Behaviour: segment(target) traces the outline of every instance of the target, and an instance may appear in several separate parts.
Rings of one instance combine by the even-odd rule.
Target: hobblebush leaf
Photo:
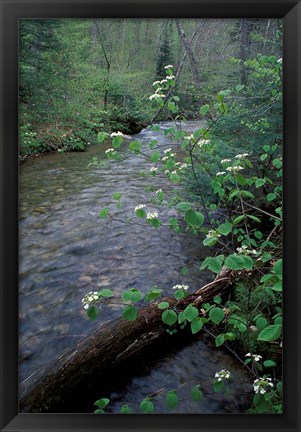
[[[278,292],[282,292],[282,281],[277,281],[279,282],[275,283],[275,285],[271,287],[272,289],[273,290]]]
[[[203,394],[201,390],[200,391],[200,386],[199,384],[195,386],[192,390],[192,393],[191,391],[193,401],[199,401],[203,398]]]
[[[135,321],[135,320],[137,317],[137,312],[138,314],[137,308],[131,305],[129,305],[123,310],[122,315],[126,320],[131,321]]]
[[[161,309],[165,309],[169,308],[169,303],[164,301],[165,302],[161,302],[158,304],[158,308]]]
[[[180,324],[184,322],[186,320],[184,312],[183,311],[179,313],[178,316],[178,323]]]
[[[99,294],[104,297],[108,298],[110,297],[114,297],[114,294],[112,290],[108,289],[104,289],[100,291],[99,290]]]
[[[255,323],[258,330],[260,331],[267,327],[268,323],[268,321],[263,317],[259,317],[256,321]]]
[[[87,313],[88,317],[92,320],[95,320],[97,318],[98,314],[98,310],[94,305],[90,305],[88,309],[87,308]]]
[[[174,293],[174,297],[178,300],[179,300],[185,297],[185,292],[184,294],[183,290],[176,290]]]
[[[178,204],[176,208],[181,212],[185,212],[191,209],[191,204],[187,202],[182,202]]]
[[[166,400],[166,405],[171,409],[175,408],[178,404],[178,397],[175,391],[171,391],[166,394],[165,402]]]
[[[191,327],[192,334],[194,334],[198,332],[202,329],[203,323],[200,317],[197,317],[192,320],[190,325]]]
[[[277,324],[273,324],[275,325],[271,325],[265,328],[260,332],[258,336],[258,340],[270,342],[276,340],[280,337],[282,328],[282,326]]]
[[[240,256],[232,254],[228,256],[227,256],[225,260],[225,266],[232,270],[240,270],[244,268],[245,264],[244,258]]]
[[[221,334],[217,336],[215,340],[215,344],[217,348],[218,347],[222,345],[224,343],[225,339],[223,334]]]
[[[277,366],[277,363],[272,360],[267,360],[263,362],[263,365],[266,367],[273,367]]]
[[[97,138],[98,142],[100,143],[104,141],[108,136],[109,134],[105,132],[99,132]]]
[[[248,270],[251,270],[253,267],[254,262],[252,258],[248,256],[243,256],[244,262],[244,268]]]
[[[117,192],[113,194],[113,198],[116,200],[120,200],[120,199],[122,195],[121,193]]]
[[[176,173],[171,173],[169,179],[170,177],[171,182],[176,183],[174,184],[178,184],[180,181],[180,176]]]
[[[206,115],[209,109],[209,105],[207,104],[206,104],[202,106],[199,111],[201,115]]]
[[[189,209],[185,214],[184,219],[187,224],[197,228],[201,226],[203,224],[204,220],[204,215],[199,212],[197,212],[191,209]]]
[[[282,279],[282,259],[279,259],[274,265],[274,271],[276,275],[279,279]]]
[[[145,300],[148,301],[152,301],[156,299],[160,296],[163,291],[162,289],[156,288],[152,288],[145,296]]]
[[[136,210],[136,216],[140,218],[144,218],[146,217],[146,213],[143,209],[140,209]]]
[[[141,411],[142,411],[147,414],[152,413],[154,410],[154,406],[150,398],[145,398],[142,402],[141,400],[140,407]]]
[[[227,235],[231,232],[232,228],[232,224],[230,222],[226,222],[222,224],[217,228],[217,230],[218,232],[223,235]]]
[[[213,388],[215,392],[221,392],[223,390],[224,386],[224,382],[222,381],[215,381],[213,384]]]
[[[93,412],[96,414],[103,414],[106,412],[102,409],[98,409]]]
[[[138,302],[142,299],[142,295],[141,291],[135,288],[131,288],[129,291],[130,291],[130,296],[131,296],[130,298],[132,302]]]
[[[104,219],[108,216],[109,212],[109,209],[107,208],[105,208],[101,210],[99,214],[99,218]]]
[[[268,202],[275,200],[276,199],[276,195],[273,193],[269,193],[267,196],[267,201],[270,201]]]
[[[204,246],[213,246],[218,241],[218,237],[213,236],[211,237],[205,238],[203,241]]]
[[[215,296],[213,299],[214,303],[219,304],[221,304],[222,300],[223,299],[219,296]]]
[[[164,311],[162,315],[162,319],[164,323],[170,326],[171,326],[177,322],[177,313],[174,311],[170,309],[169,309],[165,311]]]
[[[125,404],[126,405],[122,405],[120,409],[120,413],[123,414],[131,414],[132,412],[131,407],[130,409],[129,405]]]
[[[198,315],[198,313],[199,313],[197,308],[191,305],[188,305],[183,312],[184,312],[185,318],[190,322],[194,320]]]
[[[223,319],[224,319],[225,315],[223,309],[222,309],[219,307],[215,307],[211,309],[210,308],[209,315],[210,319],[216,324],[220,324]]]
[[[93,404],[97,406],[99,407],[97,408],[104,408],[109,404],[110,400],[106,398],[102,398],[98,400]]]
[[[151,156],[151,160],[156,163],[161,159],[161,156],[159,151],[154,151],[156,152],[153,152]]]

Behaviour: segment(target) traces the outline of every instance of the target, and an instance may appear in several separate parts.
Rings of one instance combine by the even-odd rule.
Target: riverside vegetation
[[[225,347],[233,352],[249,371],[253,391],[251,413],[282,413],[282,59],[275,47],[268,52],[246,53],[245,38],[255,41],[262,47],[272,43],[259,28],[255,31],[241,23],[241,35],[240,58],[228,57],[227,62],[219,64],[219,75],[232,76],[222,88],[215,79],[204,88],[187,92],[188,83],[179,83],[178,72],[180,68],[172,65],[172,20],[167,20],[162,29],[155,81],[148,85],[149,92],[139,97],[122,94],[122,109],[109,101],[116,75],[112,76],[108,52],[99,25],[95,22],[94,37],[99,40],[105,64],[101,74],[102,81],[93,80],[93,93],[101,87],[104,110],[94,108],[87,113],[87,105],[79,106],[57,87],[59,97],[53,98],[49,118],[59,112],[57,126],[50,132],[45,124],[24,104],[20,112],[21,159],[50,148],[59,151],[81,150],[96,137],[99,143],[111,141],[111,147],[106,150],[107,159],[118,162],[126,145],[133,154],[149,159],[153,164],[149,171],[139,173],[150,180],[146,190],[149,195],[149,202],[137,202],[131,218],[124,219],[124,223],[150,225],[155,229],[170,229],[177,233],[190,232],[197,236],[210,253],[200,265],[200,271],[208,269],[215,277],[225,269],[231,271],[235,281],[233,291],[228,299],[217,296],[209,303],[204,303],[198,308],[193,302],[181,311],[160,298],[162,291],[159,286],[151,287],[145,296],[136,286],[124,292],[121,299],[124,304],[122,315],[128,321],[135,321],[142,303],[157,301],[162,313],[162,320],[170,336],[188,327],[193,334],[203,331],[210,333],[215,341],[216,348]],[[174,120],[174,126],[161,131],[174,142],[170,148],[161,147],[159,139],[150,141],[147,146],[129,136],[132,126],[166,118]],[[97,319],[100,303],[109,304],[115,293],[109,289],[88,292],[81,302],[91,320]],[[212,378],[212,391],[218,394],[231,392],[231,371],[221,369]],[[120,412],[126,414],[137,412],[149,413],[156,412],[156,393],[141,400],[139,408],[126,404],[121,407]],[[162,174],[173,185],[172,193],[165,193],[164,188],[156,190],[152,185],[152,178]],[[182,283],[169,287],[175,299],[180,300],[188,296],[194,289]],[[165,390],[165,401],[171,411],[176,408],[179,400],[176,388]],[[185,117],[203,118],[204,126],[193,131],[185,130]],[[177,216],[171,217],[167,223],[159,218],[161,206],[173,207]],[[197,403],[203,398],[202,383],[196,383],[191,390],[191,399]],[[101,394],[94,413],[105,413],[111,401]],[[99,218],[105,222],[112,217],[110,207],[100,209]],[[122,191],[116,191],[113,196],[116,206],[122,210]],[[78,50],[84,50],[88,43],[85,37],[75,49],[75,54],[79,56]],[[118,81],[124,93],[128,76],[121,74]],[[232,73],[236,70],[240,71],[239,82],[235,82]],[[192,58],[190,54],[192,77],[197,80]],[[29,69],[20,63],[27,75],[28,84],[31,78]],[[159,122],[148,127],[158,131],[161,127]],[[26,92],[24,85],[22,98],[33,100]],[[65,50],[58,54],[57,61],[62,61]],[[90,165],[102,163],[95,156]],[[62,130],[71,119],[70,130]],[[84,89],[88,100],[91,87]],[[181,36],[182,23],[176,22]],[[46,73],[42,62],[40,74]],[[73,118],[72,108],[79,111]],[[47,38],[46,32],[42,29],[42,36]],[[59,110],[65,110],[64,118]],[[83,74],[86,65],[81,65]],[[60,101],[61,93],[65,99]],[[46,29],[51,29],[55,22]]]

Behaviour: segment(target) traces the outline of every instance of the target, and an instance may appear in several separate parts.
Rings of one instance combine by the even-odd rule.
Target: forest
[[[20,331],[19,336],[20,412],[93,412],[97,414],[216,413],[282,414],[282,22],[278,19],[137,19],[21,19],[19,26],[20,289]]]

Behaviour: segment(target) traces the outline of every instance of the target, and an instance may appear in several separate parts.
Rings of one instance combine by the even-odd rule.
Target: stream
[[[99,324],[120,315],[122,305],[103,306],[96,321],[89,320],[80,300],[89,292],[109,287],[117,297],[126,289],[137,288],[144,292],[156,285],[170,295],[175,284],[188,284],[192,292],[213,278],[210,274],[198,270],[207,253],[199,237],[187,233],[177,234],[164,226],[156,229],[142,221],[134,225],[123,223],[127,218],[135,218],[134,208],[139,204],[148,203],[151,195],[155,202],[147,207],[147,211],[158,211],[160,220],[166,223],[170,217],[176,215],[174,209],[157,205],[155,192],[146,192],[145,187],[152,183],[156,189],[162,189],[166,197],[170,197],[174,187],[162,173],[151,178],[138,174],[142,171],[149,173],[153,164],[146,159],[129,153],[126,139],[121,162],[107,160],[105,150],[112,146],[105,144],[91,145],[86,152],[69,154],[53,153],[30,159],[20,167],[19,196],[19,382],[23,382],[38,370],[44,367],[83,338],[87,337]],[[181,401],[174,413],[241,413],[248,407],[248,399],[242,395],[249,389],[247,373],[232,355],[220,348],[216,349],[211,341],[201,333],[197,340],[180,349],[172,349],[168,354],[146,362],[110,395],[98,395],[111,398],[109,412],[116,413],[122,404],[127,403],[136,408],[143,398],[163,388],[170,390],[178,388]],[[230,395],[213,395],[211,380],[216,372],[222,369],[230,370],[233,381]],[[158,138],[163,150],[176,145],[160,132],[145,129],[133,137],[145,143]],[[191,388],[200,383],[205,397],[199,402],[193,402],[190,395]],[[160,391],[154,399],[157,413],[170,412],[160,400],[165,397]],[[109,206],[111,215],[118,220],[99,220],[99,210]],[[117,208],[113,192],[122,192],[121,208]],[[201,124],[189,120],[184,128],[192,131]],[[87,166],[96,155],[102,163],[98,166]],[[189,270],[187,276],[180,271],[184,266]],[[163,128],[171,125],[167,122],[162,124]]]

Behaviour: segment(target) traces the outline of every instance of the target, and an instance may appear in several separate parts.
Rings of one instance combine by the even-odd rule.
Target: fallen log
[[[149,305],[140,309],[137,319],[133,321],[127,321],[122,318],[115,319],[101,325],[86,339],[80,342],[70,351],[57,358],[49,367],[36,373],[20,385],[19,411],[24,413],[53,412],[77,412],[75,405],[82,406],[89,391],[89,382],[98,382],[97,389],[98,393],[97,398],[102,390],[102,384],[108,377],[113,376],[119,366],[125,367],[126,361],[136,356],[144,353],[145,348],[153,348],[174,338],[166,332],[166,326],[161,320],[162,311],[157,306],[158,302],[154,302]],[[172,306],[182,311],[191,301],[196,306],[200,308],[202,303],[210,301],[217,295],[224,295],[232,285],[235,277],[233,272],[227,269],[222,269],[221,273],[213,281],[182,300],[171,298],[164,299]],[[89,394],[91,400],[95,401],[93,394]]]

